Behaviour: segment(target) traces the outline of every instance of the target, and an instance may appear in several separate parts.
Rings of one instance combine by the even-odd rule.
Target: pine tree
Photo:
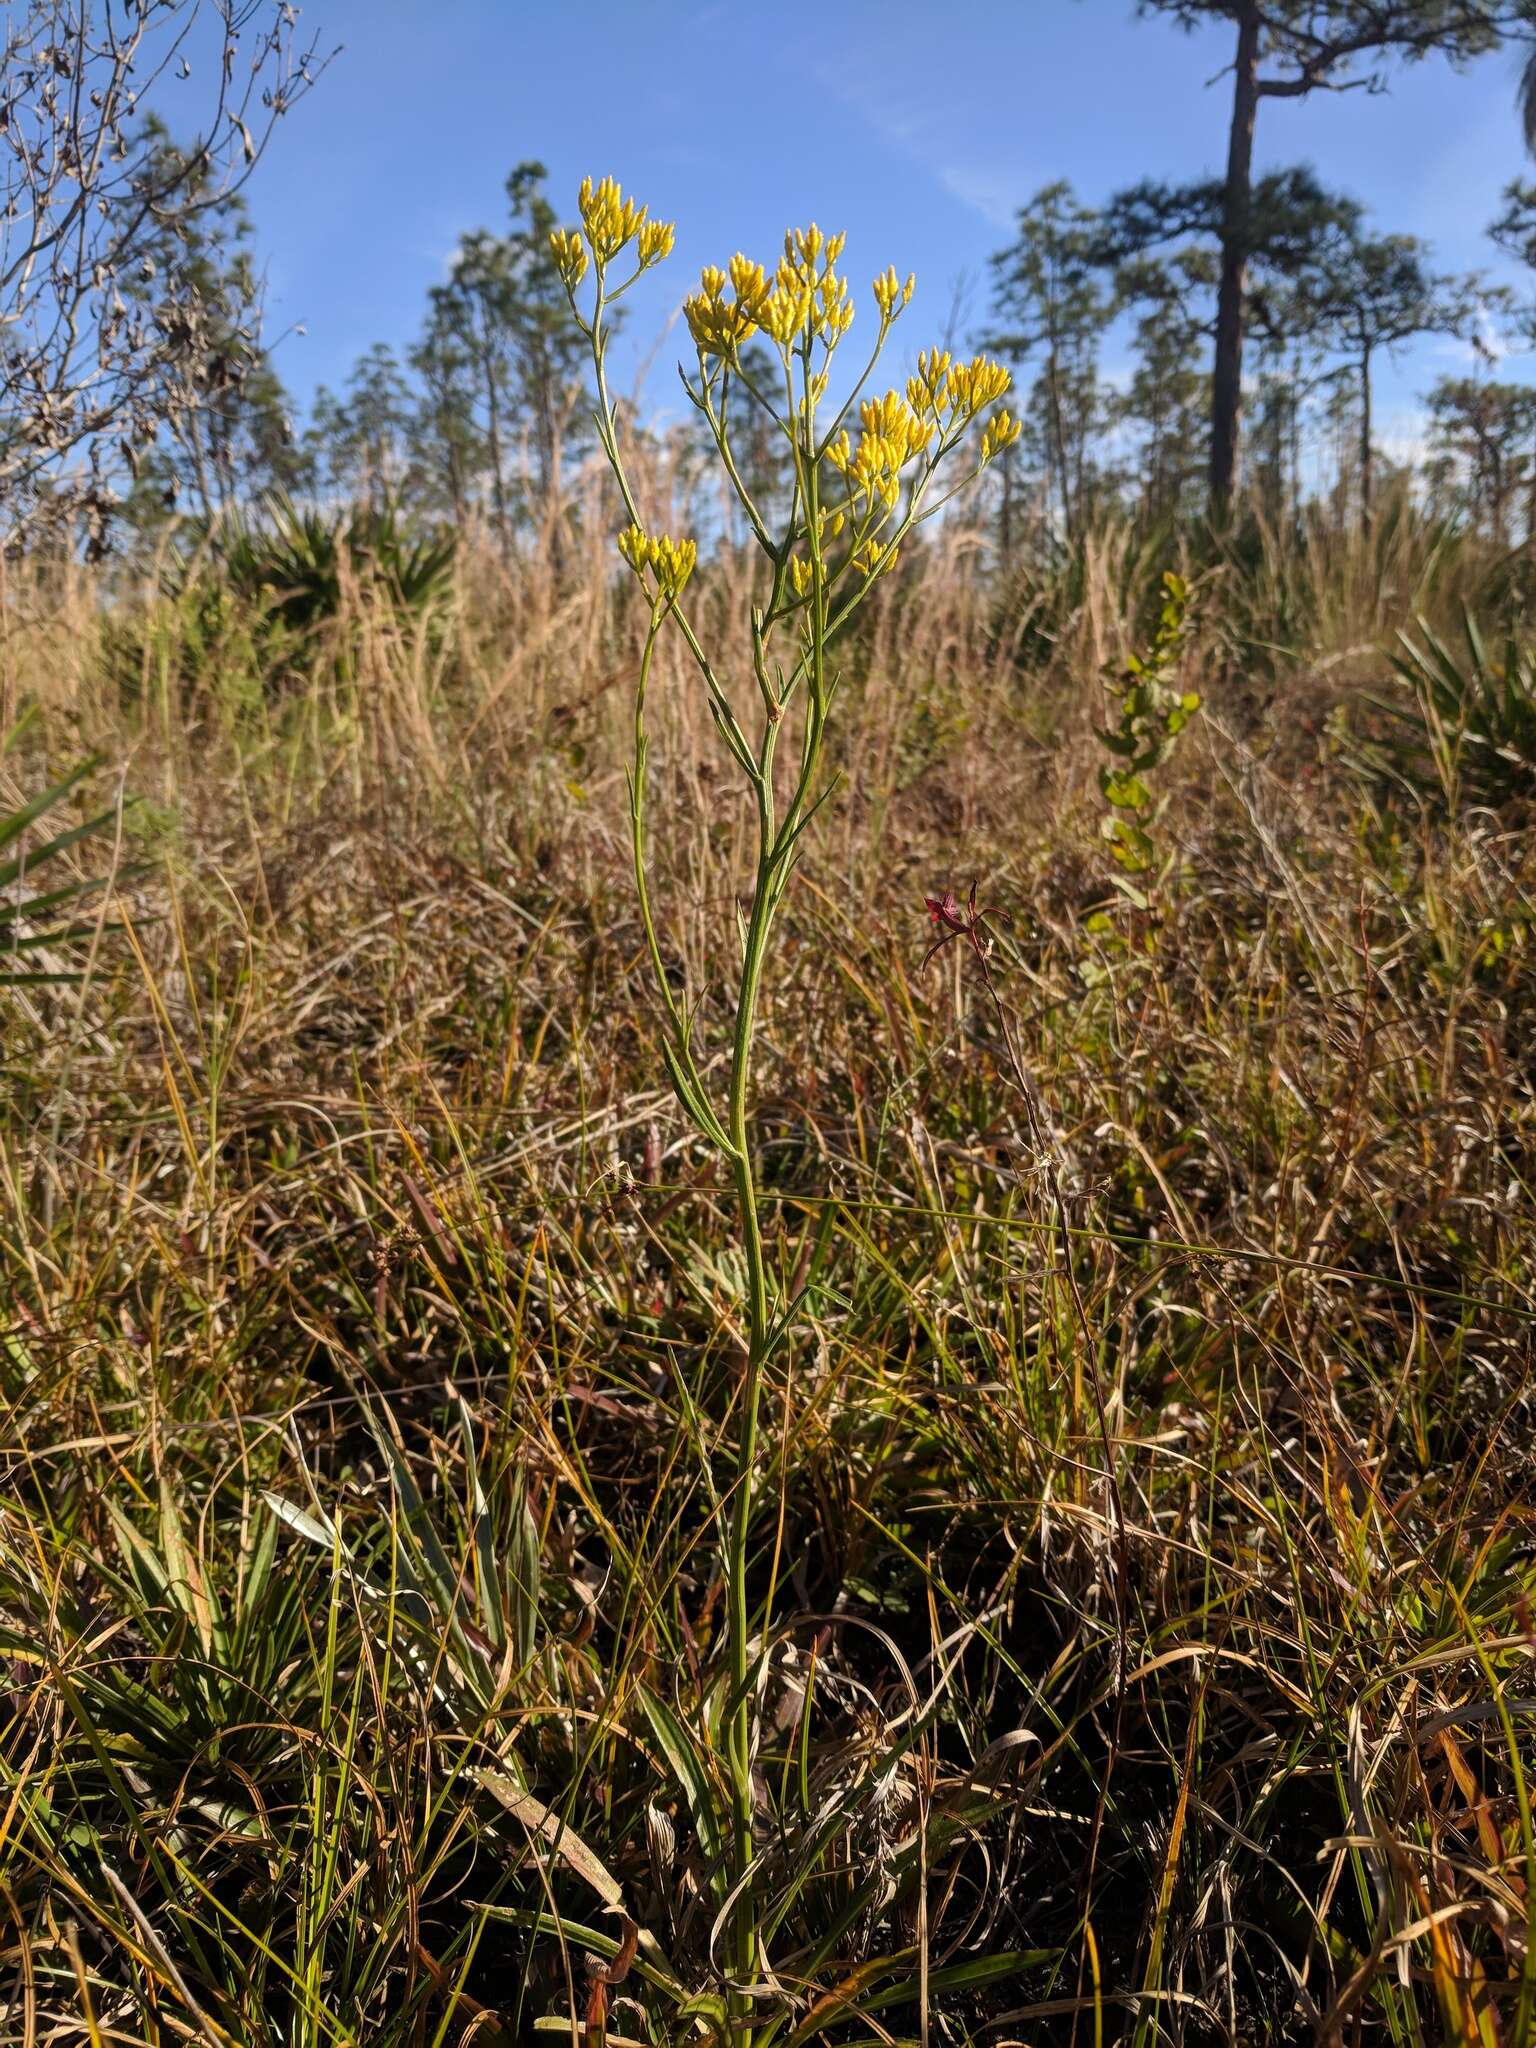
[[[1099,217],[1079,202],[1069,183],[1058,182],[1041,189],[1018,214],[1018,241],[993,257],[995,331],[987,346],[1015,364],[1040,364],[1029,396],[1026,429],[1044,467],[1048,496],[1060,504],[1063,529],[1069,539],[1078,531],[1091,487],[1089,448],[1103,417],[1098,368],[1099,342],[1114,305],[1094,262],[1100,234]]]
[[[404,494],[410,482],[407,437],[413,421],[415,398],[391,349],[377,343],[355,363],[342,396],[321,385],[314,395],[305,442],[315,483],[331,497],[368,507],[375,514]]]
[[[1192,488],[1206,470],[1210,381],[1205,359],[1211,330],[1206,308],[1214,283],[1214,266],[1209,252],[1192,246],[1163,261],[1143,256],[1122,267],[1116,281],[1119,302],[1139,312],[1134,336],[1135,366],[1128,386],[1116,409],[1119,417],[1142,431],[1142,494],[1147,509],[1154,518],[1186,510]]]
[[[1114,268],[1168,245],[1205,245],[1212,255],[1215,278],[1214,320],[1215,352],[1211,381],[1210,478],[1212,511],[1221,515],[1236,481],[1236,417],[1222,391],[1223,353],[1229,342],[1230,243],[1228,191],[1221,179],[1173,186],[1148,179],[1115,195],[1104,210],[1095,259]],[[1358,218],[1357,206],[1324,190],[1310,169],[1296,168],[1267,174],[1248,187],[1243,215],[1239,331],[1245,333],[1265,294],[1274,297],[1306,273],[1327,237],[1350,229]],[[1229,449],[1218,444],[1228,431],[1233,436]]]
[[[451,426],[455,462],[461,461],[478,441],[489,482],[492,516],[504,547],[509,545],[515,517],[548,522],[553,546],[560,551],[559,513],[565,457],[585,421],[584,345],[548,244],[557,217],[543,190],[546,173],[541,163],[524,162],[506,180],[512,225],[504,236],[480,229],[462,237],[449,282],[434,289],[424,342],[437,382],[438,427]],[[520,492],[512,458],[519,443],[529,452],[526,486]]]
[[[1528,538],[1536,536],[1536,392],[1529,386],[1478,377],[1443,378],[1429,395],[1431,446],[1441,461],[1440,484],[1453,490],[1459,508],[1499,544],[1508,541],[1515,495],[1523,482],[1527,491],[1526,521]]]
[[[174,509],[191,509],[207,521],[266,491],[295,489],[305,480],[306,458],[291,429],[292,404],[262,342],[262,283],[250,252],[251,226],[242,194],[208,185],[158,120],[150,119],[141,138],[140,174],[149,190],[173,183],[190,202],[179,218],[142,240],[138,270],[123,286],[124,300],[176,348],[182,390],[177,400],[161,404],[158,436],[152,441],[130,440],[127,453],[134,480],[128,516],[141,529]]]
[[[476,477],[483,472],[487,459],[486,444],[477,424],[470,354],[451,322],[438,319],[435,308],[420,339],[410,352],[409,362],[420,383],[411,429],[415,456],[415,469],[424,502],[434,511],[447,510],[456,526],[463,526],[470,506]]]
[[[1214,354],[1210,482],[1213,508],[1220,511],[1231,498],[1237,474],[1248,271],[1258,248],[1253,157],[1257,112],[1264,99],[1298,99],[1317,91],[1381,86],[1392,60],[1415,60],[1439,52],[1458,64],[1498,47],[1507,37],[1531,30],[1536,14],[1534,0],[1139,0],[1139,12],[1169,15],[1186,28],[1220,20],[1236,32],[1226,172],[1220,184],[1220,273]]]
[[[1373,519],[1375,487],[1373,369],[1378,357],[1423,334],[1461,332],[1474,317],[1479,295],[1478,281],[1438,275],[1430,268],[1428,246],[1410,235],[1368,236],[1356,227],[1325,242],[1298,296],[1303,317],[1329,350],[1346,357],[1354,383],[1358,435],[1356,469],[1362,522],[1368,531]]]

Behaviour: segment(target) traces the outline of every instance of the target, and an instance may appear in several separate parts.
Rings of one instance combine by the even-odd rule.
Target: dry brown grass
[[[1530,2037],[1531,1489],[1531,860],[1524,818],[1408,808],[1347,765],[1326,714],[1398,615],[1455,602],[1486,572],[1405,524],[1366,550],[1319,530],[1305,553],[1260,540],[1248,569],[1202,562],[1193,674],[1208,702],[1171,774],[1160,837],[1181,859],[1153,914],[1115,897],[1097,830],[1099,669],[1135,642],[1162,548],[1117,531],[1005,593],[974,537],[950,532],[883,598],[849,664],[842,795],[803,871],[765,1017],[758,1127],[789,1263],[811,1280],[807,1339],[776,1361],[756,1574],[778,1582],[761,1700],[763,2015],[789,2040],[1523,2041]],[[719,1598],[709,1451],[731,1440],[738,1298],[727,1204],[662,1085],[626,871],[622,770],[638,624],[617,601],[596,519],[574,520],[563,571],[471,550],[445,613],[414,623],[360,588],[316,642],[252,673],[249,619],[193,647],[182,608],[69,571],[7,570],[0,691],[40,698],[49,756],[100,746],[142,802],[125,833],[147,865],[88,985],[10,1005],[0,1159],[9,1503],[0,1513],[0,1619],[9,1664],[0,1842],[4,2039],[392,2043],[512,2037],[590,2006],[585,1955],[612,1958],[621,1930],[583,1857],[601,1861],[646,1943],[607,1995],[613,2038],[705,2039],[717,1983],[708,1831],[647,1699],[671,1709],[704,1786],[717,1772]],[[682,669],[656,690],[665,943],[697,975],[729,945],[745,835]],[[1065,1229],[992,1007],[957,948],[923,971],[926,893],[975,878],[1006,923],[993,964],[1017,1047],[1052,1122]],[[740,611],[745,568],[727,558],[703,578],[705,607]],[[351,1562],[306,1539],[297,1513],[335,1517]]]

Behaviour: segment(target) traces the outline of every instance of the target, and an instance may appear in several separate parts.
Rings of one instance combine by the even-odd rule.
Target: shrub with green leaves
[[[1138,905],[1146,904],[1145,889],[1131,877],[1160,879],[1160,858],[1152,830],[1166,800],[1158,800],[1145,777],[1167,759],[1180,733],[1200,707],[1199,694],[1178,688],[1175,675],[1188,633],[1189,586],[1171,570],[1162,578],[1164,596],[1151,644],[1145,656],[1130,655],[1123,674],[1107,686],[1119,700],[1119,723],[1114,729],[1100,728],[1099,736],[1114,758],[1099,769],[1099,787],[1109,809],[1100,828],[1121,871],[1116,885]]]

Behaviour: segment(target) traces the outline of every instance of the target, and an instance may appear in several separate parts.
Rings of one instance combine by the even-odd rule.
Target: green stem
[[[824,742],[838,676],[826,664],[829,644],[878,579],[878,569],[838,608],[831,596],[858,548],[892,525],[891,551],[923,514],[928,485],[970,418],[950,423],[900,495],[879,502],[871,489],[862,516],[849,482],[843,499],[851,543],[840,569],[829,565],[822,528],[820,463],[879,360],[891,322],[883,315],[870,360],[825,435],[819,432],[815,333],[808,323],[800,342],[782,344],[785,415],[778,423],[790,442],[795,480],[784,537],[776,543],[739,472],[725,415],[727,378],[735,373],[771,418],[777,415],[734,351],[716,374],[701,356],[698,386],[684,383],[708,421],[726,476],[774,570],[768,603],[751,613],[752,666],[764,716],[756,751],[678,596],[654,594],[635,705],[631,813],[635,881],[649,959],[667,1015],[669,1071],[683,1106],[730,1164],[746,1270],[746,1354],[738,1411],[734,1479],[725,1508],[725,1564],[731,1694],[725,1745],[731,1804],[728,2015],[734,2048],[752,2048],[755,2036],[772,2037],[776,2023],[755,2027],[753,1988],[763,1974],[754,1901],[748,1880],[754,1856],[752,1609],[747,1582],[758,1473],[761,1398],[770,1353],[787,1320],[764,1244],[751,1136],[750,1097],[758,1006],[774,919],[797,862],[802,836],[818,806]],[[691,1050],[689,1011],[670,986],[650,902],[646,853],[647,738],[646,702],[657,635],[668,616],[674,620],[704,680],[716,728],[757,798],[757,864],[735,1008],[728,1100],[723,1119],[713,1108]],[[580,320],[593,349],[599,440],[615,475],[628,518],[639,527],[638,508],[620,451],[617,418],[606,375],[608,288],[605,263],[593,249],[595,295],[591,321]],[[798,758],[781,820],[777,814],[774,760],[787,706],[802,688],[807,702]],[[787,672],[775,664],[769,642],[775,628],[793,620],[799,646]],[[829,329],[822,335],[823,370],[838,336]],[[802,539],[809,553],[809,578],[793,550]],[[763,1638],[772,1622],[770,1592],[762,1617]]]

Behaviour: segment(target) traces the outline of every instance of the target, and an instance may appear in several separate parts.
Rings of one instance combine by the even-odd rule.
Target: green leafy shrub
[[[1122,873],[1117,884],[1138,903],[1145,903],[1144,893],[1127,878],[1152,876],[1159,863],[1151,828],[1162,809],[1145,777],[1168,757],[1178,736],[1201,704],[1198,693],[1178,689],[1173,680],[1188,631],[1189,586],[1171,570],[1163,576],[1163,602],[1146,657],[1130,655],[1124,673],[1107,686],[1119,700],[1120,720],[1114,729],[1100,729],[1099,737],[1114,758],[1099,769],[1099,788],[1109,808],[1100,828]]]

